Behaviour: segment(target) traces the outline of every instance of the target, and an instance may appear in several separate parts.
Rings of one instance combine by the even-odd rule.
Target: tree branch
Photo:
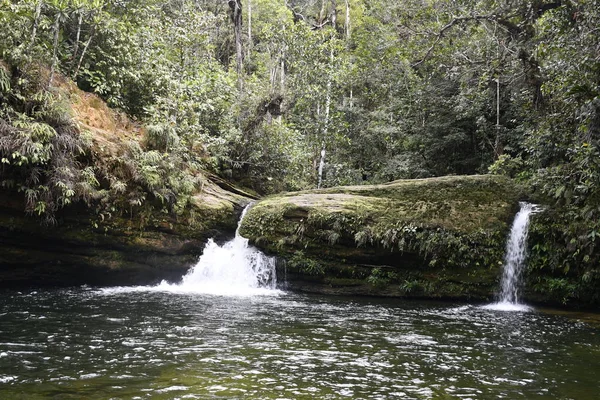
[[[285,2],[286,7],[292,12],[294,20],[294,22],[302,21],[310,25],[312,30],[317,30],[321,29],[327,25],[331,22],[328,18],[320,24],[317,24],[309,22],[306,17],[302,14],[298,12],[289,4],[287,0]]]
[[[480,15],[474,15],[455,18],[443,27],[438,33],[435,41],[428,49],[421,59],[411,64],[413,68],[417,67],[428,59],[435,48],[442,40],[450,29],[459,24],[467,22],[493,21],[506,28],[512,37],[516,37],[523,31],[520,27],[504,18],[500,18],[495,12],[494,14]]]
[[[317,30],[322,29],[322,28],[330,23],[330,21],[331,20],[327,19],[320,24],[319,25],[315,24],[311,24],[312,26],[311,30]]]

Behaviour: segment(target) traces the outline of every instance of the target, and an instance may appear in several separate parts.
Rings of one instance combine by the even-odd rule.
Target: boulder
[[[395,181],[387,184],[343,187],[283,194],[263,199],[250,209],[241,225],[241,234],[265,252],[279,256],[278,276],[284,277],[289,289],[330,294],[392,296],[479,300],[489,300],[497,289],[507,235],[520,200],[526,197],[524,189],[506,177],[486,175],[482,176],[453,176],[425,179]]]

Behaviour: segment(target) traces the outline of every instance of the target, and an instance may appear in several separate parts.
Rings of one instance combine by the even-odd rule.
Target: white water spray
[[[323,171],[325,163],[326,152],[325,147],[322,148],[319,166],[318,171],[318,188],[320,189],[322,185],[322,181]]]
[[[541,211],[538,206],[531,204],[522,202],[520,204],[521,208],[515,217],[510,233],[506,248],[503,273],[501,281],[501,290],[498,297],[498,302],[485,307],[489,309],[512,311],[525,311],[531,308],[519,303],[520,278],[523,270],[527,253],[527,241],[530,218],[531,214]]]
[[[242,220],[250,206],[246,206],[240,219],[233,239],[220,246],[211,239],[207,243],[203,253],[198,262],[184,277],[178,287],[184,290],[214,294],[236,295],[257,294],[274,290],[277,284],[275,262],[274,257],[269,257],[250,245],[248,239],[242,237],[239,233]]]
[[[108,289],[107,292],[156,291],[162,291],[178,293],[192,293],[231,296],[277,295],[283,293],[276,289],[277,283],[275,257],[269,257],[250,245],[248,239],[242,237],[239,233],[241,223],[250,205],[244,209],[233,239],[220,246],[211,239],[207,242],[202,255],[195,266],[190,269],[179,284],[170,284],[164,281],[158,285],[151,286],[125,287]]]

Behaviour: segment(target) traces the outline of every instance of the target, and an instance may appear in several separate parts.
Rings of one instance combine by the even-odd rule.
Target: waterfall
[[[210,238],[207,243],[202,254],[197,263],[183,278],[181,284],[169,284],[164,282],[154,288],[156,289],[180,292],[207,293],[205,294],[244,296],[248,295],[275,294],[280,293],[276,289],[277,281],[274,257],[269,257],[250,245],[248,239],[242,237],[239,233],[242,220],[250,206],[246,206],[240,219],[233,239],[220,246]]]
[[[519,299],[520,279],[527,254],[527,241],[530,218],[531,214],[540,211],[538,206],[528,203],[520,202],[521,207],[514,219],[506,246],[503,273],[501,281],[501,289],[499,294],[497,303],[487,306],[488,309],[509,310],[529,310],[528,306],[519,303]]]
[[[322,148],[319,166],[318,171],[318,188],[320,189],[322,185],[322,181],[323,171],[325,163],[325,159],[326,153],[325,147]]]

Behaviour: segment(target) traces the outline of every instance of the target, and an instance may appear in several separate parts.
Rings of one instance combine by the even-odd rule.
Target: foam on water
[[[520,312],[528,312],[533,310],[533,308],[524,304],[520,304],[503,301],[482,306],[481,308],[487,310],[499,311]]]
[[[267,256],[263,253],[249,244],[248,239],[242,237],[239,233],[241,223],[249,207],[248,205],[242,213],[234,238],[220,246],[211,239],[207,242],[202,255],[196,265],[185,275],[180,283],[172,284],[164,281],[157,285],[153,286],[119,287],[102,289],[102,293],[109,294],[152,291],[185,294],[204,294],[226,296],[276,296],[284,293],[277,289],[277,281],[275,263],[275,258]]]

